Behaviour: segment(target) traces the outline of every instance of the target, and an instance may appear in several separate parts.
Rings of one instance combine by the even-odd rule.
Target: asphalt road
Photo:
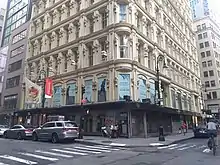
[[[183,142],[178,144],[174,144],[166,147],[152,147],[148,148],[144,147],[132,148],[115,147],[103,146],[93,146],[85,145],[74,143],[66,143],[54,144],[47,142],[34,142],[26,140],[24,141],[5,139],[0,139],[0,165],[23,165],[27,164],[50,165],[114,165],[124,165],[122,164],[134,165],[187,165],[185,164],[192,165],[219,165],[220,155],[220,147],[218,148],[216,157],[212,155],[212,152],[208,152],[206,145],[208,139],[194,139]]]

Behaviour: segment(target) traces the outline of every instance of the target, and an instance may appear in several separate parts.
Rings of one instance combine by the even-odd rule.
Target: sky
[[[0,0],[0,8],[2,8],[6,9],[6,5],[8,0]]]

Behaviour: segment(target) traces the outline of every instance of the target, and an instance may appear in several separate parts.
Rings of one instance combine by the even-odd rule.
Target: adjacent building
[[[23,105],[22,96],[22,89],[24,70],[27,42],[27,37],[29,26],[29,22],[31,14],[31,1],[25,0],[9,0],[7,5],[5,22],[3,30],[2,38],[2,42],[1,44],[2,48],[7,48],[7,59],[5,71],[4,76],[4,80],[2,88],[2,93],[1,104],[2,106],[1,111],[6,113],[10,113],[10,111],[14,111],[17,109],[21,109]]]
[[[220,95],[220,28],[216,22],[212,20],[213,19],[208,16],[200,19],[197,19],[194,23],[195,28],[197,37],[197,40],[198,52],[201,63],[200,62],[201,72],[201,78],[203,86],[202,87],[203,96],[205,103],[205,107],[203,107],[207,110],[211,110],[212,113],[217,115],[215,116],[219,118],[218,112],[219,114],[220,103],[220,99],[219,101]]]
[[[17,28],[23,24],[28,20],[30,19],[30,8],[31,6],[27,4],[30,4],[31,0],[8,0],[6,12],[6,17],[4,23],[4,27],[2,37],[1,47],[7,46],[10,40],[11,34],[13,30]]]

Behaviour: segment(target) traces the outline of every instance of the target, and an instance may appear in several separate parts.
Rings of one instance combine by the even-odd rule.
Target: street
[[[96,145],[86,145],[75,143],[64,143],[54,144],[47,142],[34,142],[27,140],[16,140],[4,139],[0,138],[0,165],[23,165],[27,164],[30,165],[34,164],[43,165],[80,165],[84,164],[95,165],[121,165],[123,164],[136,165],[186,165],[184,164],[204,165],[210,164],[211,165],[215,165],[219,164],[220,156],[220,148],[217,149],[217,156],[213,156],[212,152],[208,152],[206,145],[207,139],[193,139],[185,141],[184,142],[163,147],[141,147],[131,148],[119,147],[115,147]]]

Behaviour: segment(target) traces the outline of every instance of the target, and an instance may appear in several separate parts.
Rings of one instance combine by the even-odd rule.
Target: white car
[[[8,127],[4,125],[0,125],[0,136],[3,136],[5,131],[9,129]]]

